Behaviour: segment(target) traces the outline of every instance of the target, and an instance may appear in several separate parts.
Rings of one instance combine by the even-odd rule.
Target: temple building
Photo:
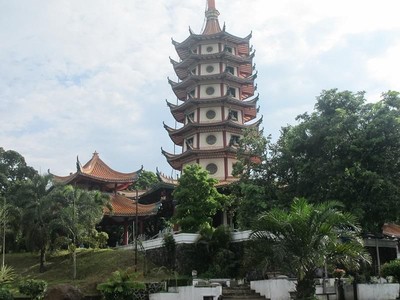
[[[77,157],[76,165],[77,171],[67,176],[59,176],[52,174],[54,183],[64,185],[71,185],[88,190],[97,190],[109,194],[112,210],[109,210],[106,206],[104,209],[104,216],[100,226],[114,225],[123,226],[123,231],[122,244],[127,245],[129,241],[129,236],[128,227],[134,223],[137,216],[138,220],[139,233],[143,233],[144,222],[149,218],[157,214],[162,202],[155,202],[147,204],[138,203],[139,193],[135,191],[125,190],[136,182],[142,169],[129,173],[123,173],[113,170],[100,158],[98,153],[94,152],[92,157],[86,164],[82,166]]]
[[[256,86],[254,82],[257,76],[254,70],[253,62],[254,52],[249,44],[251,34],[243,38],[225,32],[225,26],[221,29],[218,19],[219,14],[215,4],[215,0],[208,0],[205,15],[206,19],[205,26],[201,34],[194,34],[191,29],[188,38],[181,43],[171,40],[179,57],[179,61],[170,59],[178,79],[177,83],[169,79],[171,87],[177,98],[177,104],[167,102],[171,112],[176,121],[181,124],[180,128],[174,128],[163,124],[174,144],[181,147],[181,154],[170,153],[162,149],[162,153],[174,170],[182,171],[186,165],[197,163],[207,170],[211,176],[226,184],[234,180],[232,175],[233,165],[236,161],[238,142],[243,135],[243,131],[247,128],[253,127],[258,128],[263,119],[256,120],[258,110],[257,106],[258,96],[255,96]]]

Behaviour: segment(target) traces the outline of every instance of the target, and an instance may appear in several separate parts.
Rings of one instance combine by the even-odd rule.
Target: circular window
[[[213,110],[208,110],[206,113],[206,117],[209,119],[214,119],[216,115],[215,111]]]
[[[213,51],[213,47],[212,46],[208,46],[206,49],[206,51],[210,53],[211,52]]]
[[[206,90],[207,95],[211,95],[214,94],[215,90],[214,87],[208,87]]]
[[[208,73],[212,73],[214,71],[214,67],[212,65],[208,65],[206,68],[206,70]]]
[[[215,135],[208,135],[206,139],[207,144],[211,145],[215,144],[217,139],[216,139]]]
[[[206,169],[209,173],[210,174],[215,174],[217,172],[218,168],[216,164],[212,163],[211,163],[207,165],[206,168]]]

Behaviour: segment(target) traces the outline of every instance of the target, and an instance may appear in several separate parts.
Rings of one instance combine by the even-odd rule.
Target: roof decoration
[[[104,185],[111,184],[119,190],[124,189],[136,181],[143,167],[140,170],[129,173],[124,173],[116,171],[110,168],[104,161],[100,159],[99,154],[95,151],[92,157],[86,164],[82,166],[80,162],[78,156],[76,164],[77,171],[67,176],[58,176],[53,174],[53,178],[56,183],[63,184],[68,184],[88,182],[95,182]]]
[[[208,0],[207,3],[207,9],[205,13],[206,20],[206,24],[204,30],[202,34],[205,35],[215,34],[216,33],[221,32],[221,28],[218,19],[219,14],[220,14],[216,8],[215,4],[215,0]]]

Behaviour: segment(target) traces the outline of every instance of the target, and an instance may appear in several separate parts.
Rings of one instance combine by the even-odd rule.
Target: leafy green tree
[[[235,214],[237,218],[240,228],[245,229],[250,228],[255,216],[273,207],[283,205],[277,201],[277,194],[278,190],[274,179],[274,175],[273,171],[270,167],[271,155],[271,142],[270,137],[265,137],[262,131],[252,128],[244,131],[243,137],[239,141],[239,146],[237,155],[238,161],[234,164],[233,173],[234,176],[239,176],[241,180],[231,186],[232,194],[236,203],[236,210]]]
[[[7,151],[0,147],[0,193],[7,196],[11,194],[10,191],[15,183],[22,181],[28,178],[32,178],[37,172],[33,168],[28,166],[25,161],[24,157],[17,152],[12,150]]]
[[[24,157],[17,152],[12,150],[5,150],[0,146],[0,204],[7,213],[7,218],[3,218],[1,226],[2,230],[2,244],[3,254],[7,248],[14,247],[20,238],[20,228],[21,208],[26,204],[26,200],[17,196],[21,186],[26,180],[34,177],[38,173],[34,169],[26,164]]]
[[[135,190],[135,189],[142,190],[148,189],[152,187],[155,184],[159,182],[159,181],[155,173],[148,171],[142,170],[139,175],[138,180],[134,183],[130,189]]]
[[[177,205],[175,209],[175,214],[172,219],[172,221],[179,225],[184,232],[196,232],[205,226],[209,226],[217,210],[223,207],[223,203],[227,201],[227,197],[218,192],[214,185],[218,182],[216,179],[209,177],[209,173],[196,163],[185,167],[182,175],[179,179],[179,184],[172,194],[177,201]]]
[[[239,259],[235,255],[231,248],[232,233],[228,227],[224,226],[220,226],[216,228],[205,227],[200,230],[200,237],[196,244],[197,252],[202,252],[203,257],[202,262],[208,269],[206,271],[206,276],[221,278],[230,278],[235,277],[239,266]]]
[[[329,200],[339,200],[360,220],[363,230],[371,232],[380,232],[384,222],[400,222],[400,208],[397,204],[400,200],[400,160],[400,96],[398,92],[390,91],[383,94],[381,100],[375,103],[367,103],[364,92],[340,91],[333,89],[324,91],[317,99],[314,111],[297,116],[298,125],[290,125],[282,128],[280,137],[276,143],[266,143],[265,138],[253,134],[243,140],[240,150],[244,154],[249,151],[261,157],[261,163],[255,164],[245,155],[238,155],[237,174],[241,176],[237,192],[239,203],[238,217],[242,227],[248,227],[251,217],[246,213],[253,204],[257,211],[276,206],[288,206],[294,197],[306,197],[310,202],[317,203]],[[245,144],[250,143],[250,147]]]
[[[344,213],[339,210],[340,206],[339,202],[327,202],[320,204],[311,204],[302,198],[293,201],[289,211],[281,209],[274,209],[261,215],[255,224],[252,237],[267,248],[271,248],[272,259],[278,264],[283,271],[296,276],[297,280],[297,299],[312,299],[315,293],[314,275],[317,269],[327,264],[335,266],[344,266],[350,269],[355,270],[359,268],[362,261],[370,261],[364,249],[360,235],[360,229],[356,223],[356,218],[349,213]]]
[[[282,129],[282,134],[276,145],[276,154],[272,162],[271,166],[276,174],[276,179],[288,199],[297,196],[303,196],[314,202],[337,199],[343,202],[348,210],[354,213],[360,220],[364,228],[370,231],[379,231],[384,222],[390,221],[394,222],[399,221],[400,208],[397,204],[400,200],[400,162],[397,158],[400,154],[400,98],[398,92],[390,92],[382,94],[382,100],[376,103],[367,103],[363,92],[354,93],[347,91],[328,90],[323,92],[317,99],[314,112],[310,114],[304,114],[297,117],[299,124],[295,126],[289,126]]]
[[[76,279],[76,248],[80,246],[87,238],[96,236],[97,232],[95,226],[99,223],[103,216],[103,208],[108,205],[111,210],[109,201],[110,201],[109,195],[96,191],[88,191],[68,185],[63,187],[57,187],[52,193],[52,199],[58,203],[62,208],[59,212],[57,223],[57,231],[59,235],[67,236],[72,241],[69,247],[73,260],[73,279]]]
[[[45,261],[46,253],[50,245],[51,240],[52,226],[54,222],[58,219],[58,214],[59,208],[55,202],[49,197],[51,185],[51,175],[36,175],[32,180],[28,180],[22,188],[23,196],[29,200],[29,204],[23,209],[22,224],[23,231],[28,249],[33,250],[39,250],[40,254],[39,272],[45,272]]]

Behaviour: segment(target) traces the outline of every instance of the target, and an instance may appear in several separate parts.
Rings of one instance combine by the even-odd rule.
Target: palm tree
[[[54,204],[48,196],[50,192],[51,182],[51,175],[35,175],[33,179],[28,181],[23,185],[21,193],[27,199],[28,205],[23,209],[22,222],[22,227],[28,248],[32,250],[40,250],[40,261],[39,272],[45,272],[45,256],[51,240],[51,224],[57,217],[57,212],[54,208]]]
[[[57,224],[59,234],[69,237],[71,241],[69,248],[72,254],[73,262],[73,279],[76,279],[76,248],[82,243],[85,238],[94,236],[96,232],[95,226],[101,221],[103,214],[103,210],[105,206],[109,206],[110,196],[97,191],[88,191],[68,185],[63,187],[57,187],[52,196],[53,200],[58,203],[63,207],[58,217]]]
[[[341,203],[332,201],[319,204],[310,204],[303,198],[299,199],[295,198],[288,212],[281,209],[274,209],[261,215],[255,223],[252,237],[257,241],[271,248],[274,261],[279,262],[281,269],[297,277],[297,299],[313,299],[315,292],[314,276],[317,268],[323,267],[327,264],[331,265],[342,266],[353,269],[357,269],[362,261],[370,261],[364,249],[355,217],[348,213],[340,212]]]

